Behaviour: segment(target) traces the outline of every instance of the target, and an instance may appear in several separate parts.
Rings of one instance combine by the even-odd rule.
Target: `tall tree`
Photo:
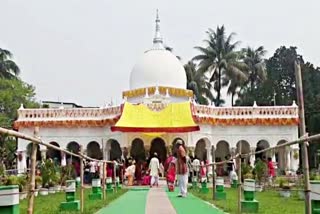
[[[16,63],[13,61],[12,60],[12,55],[10,51],[0,48],[0,77],[5,78],[13,78],[17,76],[20,72],[20,70]]]
[[[239,41],[233,42],[234,32],[227,36],[225,30],[224,26],[220,27],[218,25],[216,31],[210,29],[206,32],[208,36],[208,39],[204,40],[207,46],[203,47],[194,47],[201,52],[200,55],[194,56],[193,60],[199,61],[199,70],[202,72],[207,72],[211,74],[210,80],[213,84],[214,89],[217,93],[215,105],[220,106],[223,102],[221,98],[221,91],[223,78],[227,79],[225,80],[231,79],[231,76],[240,76],[242,72],[241,67],[244,65],[238,60],[239,58],[238,54],[235,50],[239,43]],[[228,74],[229,78],[225,78]],[[229,75],[233,73],[235,75]],[[227,85],[227,83],[224,84]]]
[[[193,61],[190,61],[185,65],[184,66],[187,78],[187,89],[188,89],[193,91],[195,96],[195,100],[197,103],[207,105],[214,100],[211,90],[212,87],[205,74],[199,70],[196,69],[196,66]]]
[[[260,84],[265,81],[267,77],[266,66],[264,58],[266,51],[263,46],[261,46],[256,49],[249,47],[242,49],[243,62],[248,66],[248,83],[251,91],[252,91],[256,88],[258,84]]]

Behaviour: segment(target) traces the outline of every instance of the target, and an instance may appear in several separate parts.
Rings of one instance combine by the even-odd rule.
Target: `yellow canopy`
[[[111,129],[113,131],[132,132],[155,133],[180,132],[184,132],[199,131],[199,126],[194,122],[191,111],[191,106],[190,102],[173,103],[169,104],[166,108],[160,111],[153,111],[149,109],[146,105],[140,104],[137,105],[125,102],[122,114],[119,120]]]

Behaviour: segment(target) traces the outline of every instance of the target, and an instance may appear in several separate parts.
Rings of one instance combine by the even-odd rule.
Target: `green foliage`
[[[207,105],[214,100],[214,97],[211,91],[212,87],[211,84],[208,79],[204,74],[204,73],[199,70],[196,69],[196,66],[193,61],[190,61],[184,66],[187,78],[187,89],[192,90],[194,94],[195,98],[195,101],[200,104]]]
[[[60,193],[50,194],[50,196],[43,196],[39,195],[39,196],[35,198],[34,209],[34,214],[58,214],[56,213],[63,214],[80,214],[80,211],[60,211],[60,203],[66,200],[65,192],[58,192]],[[84,197],[85,203],[84,210],[83,214],[88,214],[97,213],[101,209],[106,206],[112,201],[118,198],[128,190],[120,190],[116,193],[110,194],[109,193],[105,200],[89,200],[89,194],[92,193],[91,188],[84,188]],[[20,213],[27,213],[28,205],[28,200],[22,200],[19,205],[20,209]],[[80,191],[76,191],[76,197],[78,201],[80,197]]]
[[[11,79],[18,77],[17,76],[20,72],[20,70],[16,63],[12,60],[13,57],[11,52],[7,50],[0,48],[0,78],[4,78]]]
[[[42,179],[42,186],[45,187],[51,187],[59,183],[60,178],[59,174],[60,175],[59,171],[55,170],[57,169],[54,163],[51,159],[46,159],[48,160],[44,160],[40,168]]]
[[[219,25],[216,30],[208,29],[207,34],[208,38],[205,42],[205,47],[195,47],[201,53],[192,59],[200,63],[198,65],[199,72],[205,73],[209,73],[211,75],[210,80],[213,84],[213,89],[217,92],[217,96],[215,100],[215,105],[220,107],[223,102],[221,95],[221,91],[222,87],[226,87],[231,83],[228,93],[234,94],[239,85],[239,81],[247,80],[247,76],[244,72],[247,68],[246,64],[241,61],[240,58],[241,52],[236,51],[239,41],[233,42],[234,34],[226,35],[225,27],[223,26],[219,27]]]
[[[262,180],[266,175],[267,171],[267,167],[266,163],[259,159],[258,159],[255,165],[254,169],[255,173],[255,177],[259,184],[261,184]]]
[[[282,213],[299,214],[304,213],[304,201],[297,199],[298,196],[287,198],[280,197],[279,192],[270,190],[271,191],[255,192],[255,198],[259,203],[259,214],[277,214]],[[196,191],[192,191],[192,195],[193,194],[213,204],[224,211],[224,212],[232,214],[236,214],[238,210],[238,205],[237,201],[238,197],[237,189],[225,188],[225,191],[227,195],[227,200],[217,200],[213,201],[212,198],[213,192],[211,187],[209,193],[206,194],[200,193]]]

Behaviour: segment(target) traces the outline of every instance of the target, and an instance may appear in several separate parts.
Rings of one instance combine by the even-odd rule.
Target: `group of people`
[[[157,153],[154,153],[150,160],[148,164],[144,163],[136,163],[134,160],[130,162],[125,170],[125,176],[128,185],[134,185],[134,178],[138,184],[146,185],[150,185],[150,187],[159,186],[159,179],[160,175],[164,176],[165,173],[168,186],[168,188],[172,190],[176,184],[178,184],[180,191],[179,197],[187,197],[187,187],[189,174],[188,163],[188,158],[186,149],[183,144],[182,140],[178,140],[176,144],[177,145],[175,149],[174,154],[171,155],[165,160],[163,168]]]

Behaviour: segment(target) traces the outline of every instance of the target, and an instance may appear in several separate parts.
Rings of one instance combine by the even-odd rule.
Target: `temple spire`
[[[156,28],[155,35],[153,41],[153,49],[165,49],[163,43],[163,39],[161,35],[160,28],[160,20],[158,10],[157,8],[156,21],[155,19],[156,24]]]

